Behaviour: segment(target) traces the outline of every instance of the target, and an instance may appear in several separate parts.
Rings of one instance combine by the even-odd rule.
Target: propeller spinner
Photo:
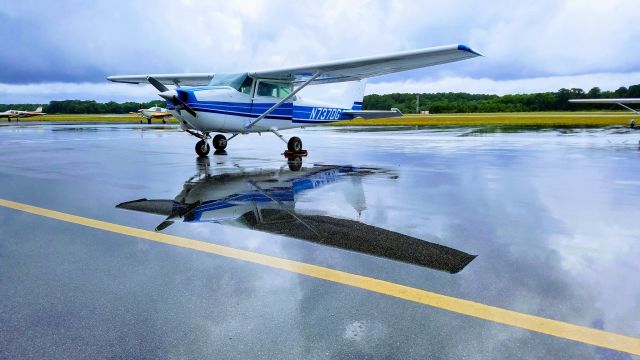
[[[180,110],[184,110],[194,117],[197,117],[197,113],[190,107],[181,99],[177,95],[177,90],[171,90],[155,78],[148,76],[146,80],[160,92],[159,96],[170,102],[176,106],[176,110],[180,113]]]

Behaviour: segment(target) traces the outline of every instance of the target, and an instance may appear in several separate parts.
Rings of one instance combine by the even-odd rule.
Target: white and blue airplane
[[[417,50],[269,70],[222,74],[204,73],[128,75],[107,77],[110,81],[128,83],[150,83],[160,92],[160,96],[167,100],[167,108],[179,122],[183,130],[200,139],[195,148],[199,157],[208,155],[210,148],[208,142],[211,133],[219,133],[212,138],[213,147],[217,150],[225,150],[228,141],[241,134],[271,132],[284,141],[290,154],[303,154],[301,138],[293,136],[287,141],[278,130],[318,125],[361,117],[367,119],[403,116],[397,108],[389,111],[362,110],[365,82],[366,78],[463,60],[483,55],[464,45],[450,45]],[[354,96],[351,108],[298,97],[297,93],[309,85],[333,83],[359,81],[359,92]],[[175,85],[176,89],[170,89],[165,85]],[[228,139],[222,134],[232,134]]]

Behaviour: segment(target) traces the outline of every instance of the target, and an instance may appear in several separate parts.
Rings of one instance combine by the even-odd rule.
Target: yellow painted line
[[[0,206],[80,225],[111,232],[218,255],[249,262],[350,286],[474,317],[528,330],[636,355],[640,355],[640,339],[618,334],[509,310],[406,286],[386,281],[319,266],[210,243],[101,221],[6,200],[0,199]]]

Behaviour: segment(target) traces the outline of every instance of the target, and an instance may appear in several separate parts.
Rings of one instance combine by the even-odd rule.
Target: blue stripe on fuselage
[[[296,106],[292,103],[285,103],[276,109],[266,117],[267,119],[286,120],[290,120],[296,123],[321,123],[332,122],[351,119],[352,115],[344,114],[343,111],[349,109],[326,107]],[[243,117],[257,118],[276,103],[260,103],[232,102],[210,101],[191,101],[187,103],[194,111],[220,114]]]

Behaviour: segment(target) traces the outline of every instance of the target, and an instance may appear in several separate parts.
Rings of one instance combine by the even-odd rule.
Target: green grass
[[[633,114],[621,112],[540,112],[538,113],[531,113],[453,114],[415,115],[406,115],[399,118],[377,119],[373,120],[355,119],[332,124],[338,126],[497,126],[531,126],[554,127],[591,127],[621,125],[628,125],[630,119],[633,118]]]
[[[372,120],[358,119],[328,124],[334,126],[524,126],[547,127],[594,127],[618,125],[628,125],[629,120],[635,116],[629,113],[621,112],[531,112],[529,113],[492,113],[456,114],[408,115],[398,118],[378,119]],[[140,123],[141,118],[145,124],[146,119],[131,114],[105,115],[74,115],[54,114],[21,119],[20,122],[96,122],[119,123]],[[177,120],[170,118],[167,123],[176,124]],[[152,123],[161,123],[161,120],[154,119]]]

